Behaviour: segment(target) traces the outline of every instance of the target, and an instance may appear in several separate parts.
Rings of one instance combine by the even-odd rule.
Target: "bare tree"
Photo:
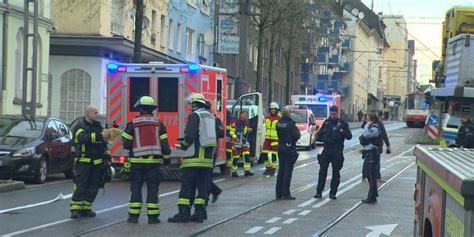
[[[291,1],[259,0],[252,0],[251,3],[250,10],[251,24],[256,27],[258,32],[257,41],[257,72],[256,87],[256,91],[262,91],[263,59],[263,55],[265,32],[269,27],[271,27],[280,22],[284,15],[287,7],[291,5]]]

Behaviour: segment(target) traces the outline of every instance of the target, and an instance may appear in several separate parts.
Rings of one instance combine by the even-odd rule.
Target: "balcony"
[[[329,85],[329,88],[327,89],[338,90],[336,91],[341,91],[340,84],[342,84],[338,81],[332,80],[331,81]]]
[[[317,64],[327,64],[328,62],[328,54],[324,53],[319,53],[317,56]]]
[[[323,81],[320,81],[318,80],[315,86],[315,89],[318,90],[326,91],[327,89],[327,82]]]
[[[330,47],[319,47],[318,51],[320,52],[318,53],[329,53],[330,51]]]
[[[350,38],[345,38],[342,42],[342,49],[351,49],[351,42]]]
[[[342,73],[338,72],[335,72],[332,77],[332,79],[331,77],[332,81],[339,81],[339,83],[342,79]]]
[[[340,63],[340,59],[339,55],[331,55],[333,56],[329,58],[329,64],[332,65],[339,65]]]
[[[345,63],[342,65],[343,66],[339,68],[339,71],[342,73],[346,73],[350,72],[350,65],[349,63]]]
[[[329,80],[329,76],[326,74],[319,74],[318,77],[318,81],[328,81]]]
[[[341,30],[338,28],[336,28],[330,32],[330,37],[337,38],[341,36]]]

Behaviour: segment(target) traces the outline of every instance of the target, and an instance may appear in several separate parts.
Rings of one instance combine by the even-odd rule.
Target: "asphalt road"
[[[365,227],[378,226],[375,231],[386,231],[396,225],[391,232],[393,236],[410,236],[413,228],[413,198],[411,192],[416,170],[412,149],[411,137],[419,135],[421,129],[408,129],[400,122],[386,125],[391,141],[393,154],[382,156],[382,177],[386,182],[380,192],[379,204],[373,205],[360,205],[359,201],[367,195],[368,184],[361,181],[362,158],[358,151],[358,137],[361,133],[361,129],[353,129],[354,139],[346,141],[345,160],[337,200],[329,200],[327,196],[328,184],[321,200],[313,199],[319,166],[315,155],[321,151],[321,147],[311,151],[301,151],[294,173],[292,185],[292,193],[297,199],[293,201],[275,201],[274,187],[276,178],[262,176],[263,164],[254,167],[255,176],[234,178],[216,175],[215,180],[224,191],[217,202],[208,207],[209,219],[203,223],[171,224],[166,222],[167,218],[173,216],[177,211],[176,205],[180,186],[179,182],[163,182],[160,186],[161,218],[162,224],[148,226],[146,216],[142,216],[138,225],[126,224],[129,182],[114,181],[100,191],[93,207],[98,214],[96,218],[73,220],[69,219],[69,205],[72,188],[72,182],[58,177],[44,185],[29,185],[25,190],[0,193],[0,235],[41,236],[142,236],[187,236],[194,235],[217,236],[243,236],[254,235],[299,236],[340,236],[350,234],[354,236],[363,236],[374,231]],[[60,199],[51,203],[40,203],[50,200],[56,199],[60,193]],[[23,208],[18,210],[4,212],[12,208]],[[33,203],[33,207],[24,207]],[[331,173],[329,172],[328,185]]]

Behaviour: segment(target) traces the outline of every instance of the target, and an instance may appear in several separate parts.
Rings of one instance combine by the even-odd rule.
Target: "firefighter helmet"
[[[278,111],[279,107],[278,103],[274,102],[271,102],[269,108],[272,109],[277,109]]]
[[[190,98],[189,101],[190,105],[192,103],[200,103],[204,105],[206,105],[206,101],[204,95],[200,93],[193,93]]]
[[[157,106],[154,99],[152,97],[148,96],[142,96],[136,103],[134,106],[135,107],[145,106],[149,107],[156,108]]]

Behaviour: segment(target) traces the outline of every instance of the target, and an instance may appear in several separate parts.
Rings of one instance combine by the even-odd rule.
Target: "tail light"
[[[120,156],[119,161],[120,164],[124,164],[126,162],[126,158],[124,156]]]

